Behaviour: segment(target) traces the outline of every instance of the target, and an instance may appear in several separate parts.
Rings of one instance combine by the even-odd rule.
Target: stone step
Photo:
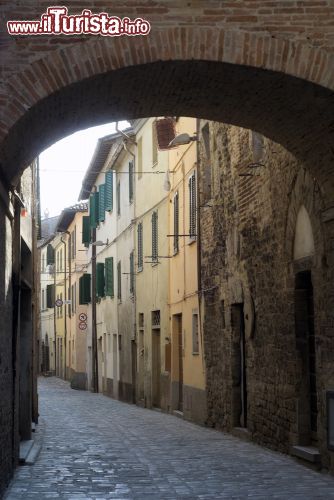
[[[312,463],[319,463],[321,460],[321,456],[318,449],[314,447],[310,446],[302,446],[296,445],[298,446],[293,446],[291,449],[291,454],[297,457]]]
[[[41,450],[41,445],[34,443],[34,444],[29,453],[25,461],[25,465],[33,465],[35,462]]]
[[[25,440],[20,442],[19,459],[20,463],[25,463],[28,456],[34,444],[34,441],[32,440]]]

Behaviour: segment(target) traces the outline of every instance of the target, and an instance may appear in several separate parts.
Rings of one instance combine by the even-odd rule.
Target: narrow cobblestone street
[[[67,382],[54,378],[39,380],[40,422],[37,438],[43,441],[43,448],[34,466],[25,466],[18,468],[5,500],[34,499],[39,500],[57,498],[72,500],[103,499],[155,499],[194,498],[211,499],[225,498],[292,499],[334,498],[334,478],[312,471],[298,464],[288,457],[265,449],[219,432],[197,426],[170,415],[144,409],[114,400],[99,394],[71,390]]]

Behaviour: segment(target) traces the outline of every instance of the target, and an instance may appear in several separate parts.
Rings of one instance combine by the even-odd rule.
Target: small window
[[[144,223],[140,222],[137,227],[137,254],[138,260],[137,265],[138,271],[142,271],[143,269],[143,224]]]
[[[144,313],[139,313],[138,321],[139,325],[139,329],[142,330],[144,329]]]
[[[46,290],[42,289],[42,310],[46,309],[45,308],[45,291]]]
[[[160,328],[160,310],[155,310],[153,311],[152,312],[152,328]]]
[[[199,352],[199,323],[198,312],[196,311],[197,312],[193,312],[192,319],[192,350],[193,354],[198,354]]]

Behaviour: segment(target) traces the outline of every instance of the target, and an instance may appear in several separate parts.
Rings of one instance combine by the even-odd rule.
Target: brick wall
[[[331,364],[334,354],[333,291],[334,263],[333,244],[334,216],[323,210],[323,200],[326,195],[324,187],[316,177],[310,175],[300,162],[278,144],[264,138],[263,166],[252,168],[247,167],[253,160],[250,131],[226,125],[211,122],[212,197],[201,211],[202,271],[202,283],[205,313],[204,330],[209,415],[208,425],[230,430],[238,425],[233,416],[235,411],[233,397],[238,376],[236,372],[238,339],[231,323],[232,304],[245,303],[250,294],[254,301],[256,319],[254,337],[246,339],[246,354],[248,430],[254,440],[267,446],[287,453],[299,440],[298,410],[300,414],[301,356],[296,345],[294,292],[295,274],[307,264],[294,262],[292,253],[297,213],[302,203],[310,215],[315,243],[315,256],[309,265],[311,270],[314,295],[318,405],[318,442],[324,466],[330,468],[331,457],[326,444],[326,390],[334,388],[334,379]],[[205,189],[203,166],[207,159],[201,140],[200,192],[203,199]],[[239,176],[247,171],[255,177]]]
[[[177,104],[182,105],[182,115],[190,114],[188,72],[186,65],[180,82],[175,77],[173,67],[169,68],[155,98],[160,103],[155,110],[141,101],[137,92],[137,70],[132,71],[119,85],[126,98],[124,104],[111,78],[106,87],[99,80],[93,89],[87,81],[81,88],[73,86],[71,124],[67,124],[67,96],[71,91],[69,86],[121,68],[128,68],[157,61],[180,61],[203,60],[278,71],[277,78],[283,73],[309,81],[330,89],[334,87],[333,51],[334,41],[334,8],[330,0],[241,1],[223,2],[214,0],[206,2],[195,1],[118,1],[106,9],[104,2],[92,1],[67,2],[70,11],[80,11],[86,7],[98,12],[104,9],[118,16],[143,16],[153,24],[148,37],[10,37],[5,31],[2,35],[1,52],[0,123],[0,139],[5,141],[0,159],[10,178],[14,175],[14,164],[25,167],[33,158],[33,152],[14,158],[6,137],[16,124],[20,129],[21,142],[30,143],[36,134],[42,140],[48,130],[41,134],[30,127],[30,120],[40,120],[42,132],[47,120],[64,121],[61,131],[52,123],[53,134],[40,145],[40,149],[78,128],[83,120],[87,121],[90,113],[90,124],[107,120],[111,117],[133,118],[173,113]],[[10,19],[37,19],[48,6],[48,2],[34,2],[18,6],[11,1],[2,6],[1,14],[3,22]],[[215,102],[205,108],[204,102],[197,102],[199,116],[217,119],[206,114],[210,107],[217,108],[218,102],[216,93]],[[155,71],[146,67],[146,81],[157,84]],[[206,99],[205,88],[195,87],[197,101]],[[42,114],[43,121],[38,114],[49,95],[55,98],[47,102]],[[251,85],[254,74],[248,72],[244,80]],[[82,97],[92,95],[92,104],[82,102]],[[238,121],[239,126],[248,126],[245,121]],[[222,72],[229,78],[229,67]],[[99,111],[99,101],[103,100],[103,107]],[[93,106],[97,107],[93,117],[91,111]],[[269,93],[276,100],[271,87]],[[239,99],[244,92],[239,88]],[[241,86],[244,78],[238,78]],[[321,103],[321,97],[317,102],[318,107]],[[261,95],[258,88],[255,95]]]

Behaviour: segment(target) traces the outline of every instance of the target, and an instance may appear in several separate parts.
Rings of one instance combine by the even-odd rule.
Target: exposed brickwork
[[[78,1],[70,10],[80,11],[86,7],[98,12],[104,9],[119,16],[143,16],[152,23],[152,30],[148,37],[125,38],[87,37],[11,37],[6,33],[2,34],[1,53],[1,79],[3,83],[0,89],[0,139],[4,139],[18,119],[35,112],[32,107],[48,96],[86,78],[94,77],[109,71],[162,60],[205,60],[244,65],[273,70],[314,82],[330,89],[334,87],[333,51],[334,45],[334,8],[330,0],[279,1],[219,2],[215,0],[206,2],[190,1],[123,1],[119,0],[106,9],[104,1]],[[2,19],[37,19],[49,4],[43,1],[17,6],[11,2],[2,6]],[[129,114],[128,118],[149,115],[149,109],[138,105],[122,108],[123,116]],[[161,88],[167,98],[166,107],[173,113],[167,99],[175,82],[172,73],[168,73],[166,81],[170,83]],[[173,89],[174,101],[187,99],[178,88]],[[6,154],[2,159],[3,169],[12,169],[7,164]],[[123,82],[122,91],[126,88],[132,92],[131,83]],[[154,76],[147,69],[148,82]],[[29,161],[32,157],[20,159],[20,163]],[[135,72],[129,78],[130,82],[135,81]],[[198,108],[205,117],[205,109]],[[72,130],[79,125],[72,123]],[[246,80],[253,78],[250,72]],[[49,108],[49,118],[53,115]],[[25,141],[31,140],[27,134]],[[56,140],[54,135],[49,141]],[[112,113],[118,110],[108,109]],[[197,88],[197,95],[202,91]],[[77,110],[80,104],[76,101]],[[161,107],[157,115],[163,111]],[[63,133],[67,133],[64,126]]]
[[[209,425],[230,430],[240,424],[234,420],[233,392],[238,379],[237,366],[240,361],[236,349],[239,340],[231,323],[231,310],[233,303],[244,303],[246,294],[250,293],[254,299],[256,318],[255,338],[246,339],[246,353],[248,429],[253,439],[262,444],[286,452],[299,441],[298,418],[298,400],[300,396],[301,372],[301,356],[296,346],[294,289],[296,272],[304,269],[305,262],[293,262],[293,246],[298,209],[303,203],[311,218],[315,247],[315,256],[305,269],[311,269],[314,298],[314,323],[316,343],[316,367],[318,402],[318,442],[324,467],[331,468],[331,453],[327,451],[326,434],[326,391],[334,387],[333,371],[331,367],[334,352],[333,291],[334,266],[333,241],[334,218],[329,216],[327,222],[323,223],[323,206],[326,190],[317,177],[311,176],[296,159],[279,145],[266,139],[264,145],[263,168],[246,168],[253,160],[250,145],[250,131],[221,124],[210,124],[211,132],[216,135],[211,145],[212,185],[212,198],[208,207],[201,211],[202,280],[205,314],[204,332],[207,375]],[[239,177],[246,169],[251,174],[258,173],[259,177]],[[202,198],[203,192],[204,166],[200,170]],[[204,151],[202,147],[201,154],[204,165]]]

